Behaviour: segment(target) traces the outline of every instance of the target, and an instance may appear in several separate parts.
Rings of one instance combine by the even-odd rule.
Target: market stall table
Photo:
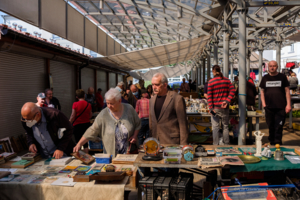
[[[264,114],[260,114],[258,113],[255,115],[247,115],[248,118],[252,125],[252,118],[256,118],[256,122],[255,131],[258,131],[259,129],[259,119],[260,117],[264,117]],[[210,114],[204,113],[206,114],[200,113],[187,113],[187,117],[211,117],[211,114]],[[252,140],[252,126],[249,126],[249,138],[251,142]],[[239,115],[237,114],[229,114],[229,117],[239,117]]]
[[[300,102],[300,100],[299,96],[291,96],[291,105],[292,107],[293,103],[298,102]],[[289,113],[289,127],[291,130],[292,126],[292,109]]]
[[[0,199],[64,199],[69,200],[78,199],[82,199],[97,200],[101,199],[105,200],[110,199],[124,199],[124,191],[129,191],[136,190],[129,181],[130,177],[126,176],[123,180],[115,182],[109,182],[105,183],[95,184],[95,181],[85,182],[78,182],[72,187],[51,185],[51,183],[32,184],[28,184],[28,181],[35,177],[42,176],[39,174],[33,174],[29,177],[20,182],[0,182]],[[38,165],[43,165],[39,171],[43,171],[48,165],[44,165],[44,160],[37,162],[31,166]],[[81,166],[85,166],[80,160],[75,159],[70,163],[66,165],[72,166],[74,162],[78,162]],[[30,171],[26,171],[32,166],[20,170],[30,173]],[[57,176],[57,177],[61,177],[61,174]],[[62,165],[61,168],[65,168]]]
[[[250,164],[246,164],[243,166],[229,166],[232,168],[230,172],[240,172],[263,171],[274,171],[292,169],[300,169],[300,164],[292,164],[286,159],[283,161],[276,161],[272,158],[273,159],[265,160],[260,161],[262,162]],[[187,168],[199,169],[196,171],[202,171],[200,166],[199,168],[198,163],[199,156],[195,158],[191,161],[185,161],[183,157],[180,164],[168,164],[164,163],[164,160],[156,161],[148,161],[141,159],[144,155],[144,153],[139,153],[139,154],[135,162],[134,161],[134,166],[141,167],[167,168],[182,168],[189,169]],[[221,147],[231,147],[235,148],[246,147],[255,147],[255,145],[221,145],[223,146],[215,145],[201,145],[205,148],[216,149],[214,148]],[[291,151],[296,148],[299,148],[299,146],[281,146],[282,150],[285,151]],[[273,146],[269,147],[272,148],[276,148]],[[162,144],[164,146],[168,146],[170,145],[166,145]],[[210,157],[216,157],[214,156],[207,156]],[[223,167],[219,167],[217,168],[221,168]]]

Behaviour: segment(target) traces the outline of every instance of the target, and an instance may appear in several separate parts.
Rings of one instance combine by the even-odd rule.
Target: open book
[[[244,165],[244,164],[241,159],[237,156],[223,156],[221,157],[200,157],[198,161],[198,166],[203,169],[206,168],[214,167],[218,167],[228,165]]]
[[[117,154],[117,156],[112,160],[112,164],[133,164],[135,161],[138,155],[139,154]]]

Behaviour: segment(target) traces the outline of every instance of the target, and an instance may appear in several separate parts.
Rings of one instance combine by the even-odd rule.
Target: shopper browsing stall
[[[65,155],[69,155],[72,151],[74,144],[72,140],[73,128],[67,117],[63,113],[56,109],[50,108],[40,108],[33,103],[29,102],[23,105],[21,112],[22,117],[21,119],[23,127],[27,134],[27,140],[30,152],[41,154],[44,158],[54,157],[58,159]]]
[[[76,97],[78,101],[73,103],[72,109],[72,113],[69,121],[73,124],[74,130],[74,136],[77,143],[80,140],[82,136],[90,126],[90,119],[92,116],[92,109],[91,104],[84,100],[85,94],[85,93],[82,89],[78,89],[77,91],[76,89]],[[88,152],[88,144],[84,144],[84,150],[87,154]]]
[[[140,145],[143,144],[144,140],[148,138],[149,136],[149,103],[148,94],[146,89],[142,89],[141,92],[142,97],[141,99],[137,101],[135,110],[138,114],[138,115],[141,120],[141,128],[138,135],[138,140]]]
[[[209,108],[212,114],[211,118],[213,131],[213,145],[219,145],[219,120],[222,119],[223,129],[223,141],[225,145],[229,145],[229,131],[228,127],[229,121],[229,104],[234,95],[235,91],[234,87],[231,83],[229,79],[223,76],[218,65],[214,65],[212,69],[213,74],[214,78],[209,81],[208,86],[208,98]]]
[[[99,136],[102,139],[104,148],[104,153],[112,154],[114,158],[118,154],[126,154],[131,142],[136,144],[138,133],[141,127],[141,123],[139,118],[136,112],[131,105],[121,103],[121,94],[116,88],[111,88],[105,95],[107,106],[106,108],[102,110],[96,118],[93,124],[84,134],[73,150],[75,152],[79,151],[82,145],[86,144],[90,140],[96,142]]]
[[[271,144],[271,145],[278,144],[282,144],[282,135],[283,127],[285,123],[286,113],[289,113],[291,110],[291,104],[289,87],[289,83],[285,75],[277,72],[278,66],[277,61],[270,61],[269,64],[269,74],[265,75],[262,79],[260,84],[261,92],[261,96],[262,106],[264,107],[266,120],[269,130],[269,136],[268,138]]]
[[[152,84],[154,95],[150,100],[149,122],[150,132],[150,136],[152,133],[152,137],[156,138],[163,144],[188,144],[188,131],[187,126],[186,107],[185,102],[182,96],[173,91],[168,91],[167,87],[168,83],[168,79],[164,74],[160,73],[155,73],[152,79]]]

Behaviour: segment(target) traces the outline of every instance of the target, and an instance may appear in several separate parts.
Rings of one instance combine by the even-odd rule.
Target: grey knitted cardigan
[[[96,118],[92,126],[87,129],[83,136],[87,139],[92,141],[96,141],[96,138],[99,137],[102,139],[103,145],[105,150],[107,154],[111,154],[114,158],[116,156],[115,147],[115,131],[117,124],[117,123],[121,123],[127,128],[128,132],[128,139],[133,135],[135,130],[139,130],[141,127],[141,122],[134,108],[129,104],[123,104],[122,102],[122,104],[124,108],[122,116],[119,120],[117,120],[111,116],[109,112],[109,108],[107,107],[100,112]]]

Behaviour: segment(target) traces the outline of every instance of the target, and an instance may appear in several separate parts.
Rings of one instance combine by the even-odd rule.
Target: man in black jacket
[[[46,98],[45,100],[45,104],[49,107],[51,107],[55,108],[59,110],[61,110],[61,106],[59,100],[55,97],[53,97],[53,88],[51,89],[47,88],[45,91]]]
[[[67,117],[63,113],[56,109],[44,107],[40,108],[31,102],[26,102],[23,106],[21,110],[22,120],[21,118],[22,124],[27,134],[27,138],[29,150],[34,153],[40,153],[44,158],[48,158],[52,156],[58,159],[64,156],[70,155],[75,145],[72,140],[73,128]]]

